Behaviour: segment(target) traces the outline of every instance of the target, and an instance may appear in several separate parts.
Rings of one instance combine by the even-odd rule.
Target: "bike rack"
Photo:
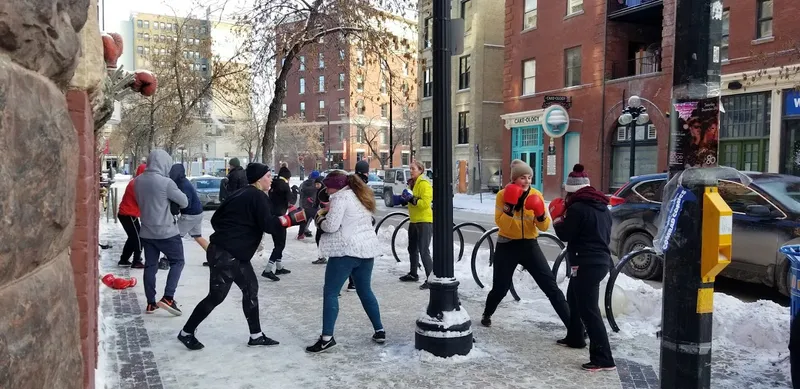
[[[392,217],[399,216],[408,217],[408,214],[407,214],[403,212],[391,212],[385,216],[376,224],[375,229],[375,233],[378,234],[380,228],[385,221]]]
[[[657,252],[652,248],[646,248],[629,253],[621,258],[619,262],[613,267],[610,273],[606,288],[604,301],[607,320],[610,326],[614,332],[619,332],[620,330],[614,318],[612,306],[612,298],[615,282],[619,274],[628,262],[639,255],[647,254],[659,256]]]
[[[395,245],[396,237],[399,231],[404,224],[410,221],[410,217],[407,217],[399,223],[394,231],[392,235],[391,241],[391,245],[393,256],[397,263],[401,262],[397,254]],[[459,250],[458,261],[460,261],[463,256],[464,250],[464,239],[459,227],[455,225],[453,231],[457,233],[459,237]]]
[[[484,234],[488,231],[482,226],[476,223],[472,222],[465,222],[459,224],[454,227],[454,231],[459,231],[459,236],[461,237],[460,229],[464,227],[473,227],[478,229]],[[462,245],[461,252],[459,256],[458,261],[462,260],[463,248],[463,244]],[[489,239],[489,243],[493,246],[494,244],[490,236]],[[463,238],[461,238],[462,242],[463,242]]]

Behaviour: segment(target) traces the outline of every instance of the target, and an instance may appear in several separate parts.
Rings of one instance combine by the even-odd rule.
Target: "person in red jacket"
[[[139,269],[143,269],[144,265],[142,257],[142,249],[139,237],[140,225],[139,221],[140,213],[134,190],[135,179],[131,179],[125,190],[119,207],[118,218],[127,235],[127,239],[122,252],[118,265],[122,267],[129,267]],[[142,164],[137,168],[136,177],[144,172],[146,165]],[[133,261],[129,260],[133,256]]]

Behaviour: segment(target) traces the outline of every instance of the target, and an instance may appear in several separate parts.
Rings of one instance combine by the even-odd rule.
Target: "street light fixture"
[[[634,95],[629,98],[628,105],[624,108],[622,113],[618,120],[619,124],[627,127],[631,137],[630,146],[630,152],[629,175],[631,177],[635,176],[634,164],[635,156],[636,134],[636,126],[648,124],[650,120],[645,107],[642,105],[641,98]]]

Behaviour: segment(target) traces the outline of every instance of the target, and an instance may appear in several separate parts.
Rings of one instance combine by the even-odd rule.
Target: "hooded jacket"
[[[122,216],[129,216],[138,218],[140,216],[140,212],[134,191],[134,187],[135,177],[128,184],[125,189],[121,202],[120,202],[118,214]],[[137,170],[135,176],[139,176],[145,171],[146,167],[143,163],[137,167]]]
[[[186,208],[189,204],[188,198],[168,176],[168,172],[172,164],[172,159],[164,150],[158,149],[150,153],[147,160],[147,167],[144,173],[136,178],[136,182],[134,190],[141,214],[140,218],[141,228],[140,238],[149,239],[166,239],[180,234],[170,208],[170,202],[174,202],[181,208]]]
[[[592,187],[584,187],[569,195],[566,200],[566,211],[562,221],[554,225],[555,232],[562,241],[567,242],[567,253],[569,261],[572,266],[589,265],[606,265],[611,266],[612,262],[609,247],[612,222],[606,196]]]
[[[316,203],[318,190],[315,186],[316,179],[309,178],[304,181],[300,186],[300,199],[301,207],[305,209],[315,209],[314,204]]]
[[[185,168],[182,164],[178,163],[172,166],[169,173],[169,177],[175,182],[178,187],[187,197],[189,204],[187,207],[179,209],[181,214],[190,215],[195,215],[202,214],[203,209],[196,190],[190,181],[186,177]]]
[[[410,221],[410,223],[433,223],[433,217],[432,208],[431,206],[433,198],[433,191],[432,184],[423,172],[418,178],[411,183],[410,188],[417,200],[416,204],[408,203],[408,210]]]
[[[245,170],[240,166],[236,166],[230,170],[227,176],[227,195],[231,195],[236,191],[249,185],[247,179]]]
[[[291,176],[289,169],[285,167],[281,167],[278,174],[278,178],[273,180],[269,193],[269,197],[272,203],[272,210],[276,216],[285,215],[288,209],[291,195],[291,189],[289,185],[289,180]]]

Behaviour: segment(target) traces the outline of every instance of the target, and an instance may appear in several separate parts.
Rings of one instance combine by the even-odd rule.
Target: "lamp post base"
[[[417,319],[415,335],[415,349],[427,351],[438,357],[446,358],[456,355],[467,355],[472,348],[473,340],[470,317],[465,309],[461,306],[458,296],[458,288],[459,282],[454,278],[430,278],[428,282],[430,289],[430,298],[426,313]]]

